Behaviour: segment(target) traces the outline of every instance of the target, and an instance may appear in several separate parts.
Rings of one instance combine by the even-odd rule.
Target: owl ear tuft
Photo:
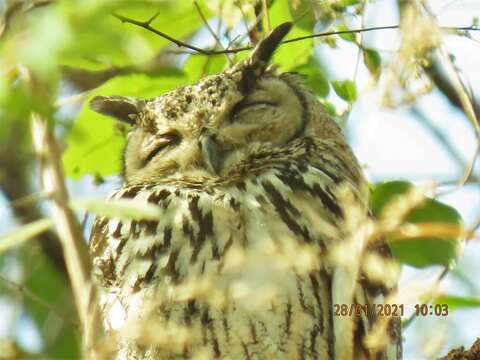
[[[250,64],[255,67],[264,69],[270,60],[273,54],[276,49],[280,44],[283,39],[288,33],[292,26],[292,22],[285,22],[272,30],[270,34],[259,43],[255,48],[249,58]]]
[[[96,112],[113,117],[120,121],[133,125],[135,124],[137,114],[143,109],[145,103],[144,101],[129,97],[115,96],[95,96],[90,102],[91,109]]]
[[[239,88],[242,93],[247,93],[254,85],[258,79],[266,70],[273,54],[292,27],[292,22],[285,22],[274,29],[261,41],[257,45],[248,58],[243,61],[238,63],[233,69],[236,70],[240,70],[242,75],[238,84]]]

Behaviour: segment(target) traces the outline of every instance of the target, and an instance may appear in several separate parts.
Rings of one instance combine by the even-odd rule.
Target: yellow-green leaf
[[[357,94],[356,85],[353,81],[349,80],[345,80],[341,81],[332,80],[334,81],[331,81],[333,87],[337,95],[346,101],[350,102],[354,102],[357,98]]]
[[[296,67],[291,70],[307,76],[306,77],[305,82],[318,96],[323,97],[328,96],[329,90],[329,84],[324,72],[319,63],[312,57],[311,57],[307,63]]]
[[[462,247],[461,237],[447,234],[455,232],[446,232],[438,231],[443,234],[434,236],[432,230],[431,235],[414,238],[407,238],[403,239],[387,234],[387,238],[395,258],[401,262],[417,267],[424,267],[432,265],[442,265],[447,266],[451,264],[455,261]],[[404,223],[416,224],[421,227],[424,224],[437,224],[438,228],[444,224],[447,229],[451,229],[452,225],[461,230],[462,220],[460,214],[452,207],[434,199],[427,198],[422,204],[411,211],[404,220]],[[374,188],[370,198],[370,206],[375,215],[380,216],[384,207],[396,196],[404,194],[412,188],[412,184],[405,181],[391,181],[377,184]]]
[[[355,43],[357,42],[357,34],[349,32],[346,32],[338,35],[344,40]],[[339,31],[349,31],[349,29],[346,25],[346,24],[343,23],[338,25],[336,30]]]
[[[375,50],[374,49],[364,48],[363,51],[364,63],[367,68],[373,76],[377,77],[380,73],[381,69],[381,57],[379,53]]]
[[[312,39],[305,39],[303,40],[280,45],[274,55],[273,63],[277,64],[284,70],[290,70],[299,64],[303,64],[307,62],[311,55],[313,50],[313,43]],[[272,5],[269,11],[270,20],[273,28],[287,21],[294,21],[291,16],[289,9],[289,2],[286,0],[276,0]],[[307,30],[297,26],[293,26],[285,40],[313,34],[311,30]]]
[[[435,304],[447,304],[449,310],[455,310],[459,308],[469,308],[480,307],[480,297],[468,297],[446,294],[442,294],[435,299]]]

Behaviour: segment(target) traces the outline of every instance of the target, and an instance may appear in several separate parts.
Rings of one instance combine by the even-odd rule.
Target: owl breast
[[[104,290],[102,301],[106,327],[121,334],[124,340],[123,357],[130,358],[129,354],[151,359],[160,359],[204,353],[211,357],[228,357],[234,359],[261,359],[280,358],[323,359],[332,358],[333,338],[329,268],[321,259],[328,244],[342,238],[341,225],[343,213],[335,198],[334,191],[336,180],[317,167],[284,165],[275,167],[258,175],[226,185],[211,186],[207,189],[168,184],[139,185],[119,190],[112,195],[112,199],[127,198],[159,206],[163,214],[158,221],[127,221],[97,219],[91,244],[95,265]]]

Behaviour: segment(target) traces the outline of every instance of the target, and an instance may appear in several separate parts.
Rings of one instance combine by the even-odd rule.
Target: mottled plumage
[[[132,124],[125,152],[125,186],[111,195],[112,199],[126,198],[161,208],[159,220],[126,220],[98,218],[92,231],[90,248],[101,293],[101,303],[106,326],[119,346],[114,347],[119,359],[163,359],[192,357],[242,359],[345,359],[354,358],[396,359],[400,357],[398,324],[392,321],[386,336],[391,349],[366,349],[361,340],[375,321],[375,317],[333,317],[333,302],[369,304],[389,289],[383,284],[372,284],[355,266],[343,267],[331,260],[330,250],[338,244],[350,245],[345,257],[350,264],[359,264],[365,247],[355,243],[355,227],[368,213],[366,184],[358,164],[335,123],[294,73],[277,74],[266,66],[274,50],[291,25],[285,24],[278,28],[257,47],[249,58],[221,73],[153,99],[145,100],[117,97],[97,97],[92,102],[93,109]],[[352,287],[342,285],[350,280]]]

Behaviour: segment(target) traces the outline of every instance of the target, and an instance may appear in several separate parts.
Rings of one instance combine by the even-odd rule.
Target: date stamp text
[[[333,304],[334,316],[370,316],[383,317],[381,316],[390,317],[402,317],[405,313],[405,304],[359,304],[353,303],[351,304]],[[416,316],[430,316],[445,317],[449,315],[448,304],[414,304],[414,312]]]

